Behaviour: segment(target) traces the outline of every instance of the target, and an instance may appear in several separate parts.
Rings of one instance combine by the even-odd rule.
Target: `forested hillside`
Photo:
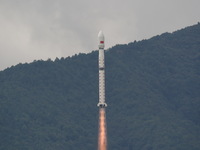
[[[171,33],[165,33],[147,40],[137,41],[124,45],[117,45],[107,50],[105,54],[106,64],[106,100],[108,105],[107,110],[108,146],[109,150],[200,150],[200,37],[200,24],[199,24]],[[0,72],[0,150],[90,150],[97,149],[98,115],[98,52],[94,51],[89,54],[81,54],[70,57],[45,61],[39,60],[29,64],[19,64]]]

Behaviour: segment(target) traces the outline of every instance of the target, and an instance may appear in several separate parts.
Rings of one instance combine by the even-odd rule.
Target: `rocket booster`
[[[104,36],[102,31],[100,31],[98,35],[99,43],[98,42],[99,52],[99,103],[96,105],[99,107],[105,107],[108,105],[105,102],[105,69],[104,54],[104,49],[105,45],[104,40]]]

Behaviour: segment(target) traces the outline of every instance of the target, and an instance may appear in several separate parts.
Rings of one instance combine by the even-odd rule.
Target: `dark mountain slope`
[[[125,118],[121,118],[120,124],[118,124],[119,120],[111,122],[115,127],[113,133],[119,134],[125,132],[121,130],[117,133],[116,129],[124,129],[129,128],[125,134],[126,135],[130,134],[130,136],[120,136],[118,143],[122,143],[121,147],[129,145],[130,149],[135,147],[135,145],[140,145],[136,149],[198,149],[199,132],[200,118],[199,120],[200,112],[200,101],[199,99],[200,95],[199,91],[200,87],[199,69],[200,39],[200,28],[199,25],[170,34],[167,33],[153,38],[152,39],[126,45],[117,46],[111,49],[108,53],[112,53],[107,60],[107,64],[113,58],[117,57],[116,61],[109,64],[115,64],[116,69],[111,65],[107,70],[112,67],[113,76],[109,76],[108,72],[109,83],[108,85],[109,91],[115,92],[109,95],[110,105],[116,105],[115,101],[119,101],[119,110],[110,106],[108,110],[114,109],[116,111],[110,116],[116,115],[116,117],[123,113]],[[188,40],[188,42],[184,40],[185,38],[189,39],[189,37],[182,37],[187,35],[188,31],[192,32],[192,28],[196,31],[192,33],[197,39],[191,38],[193,41]],[[176,41],[180,46],[174,46],[173,41]],[[115,71],[119,67],[122,71]],[[151,136],[151,138],[147,138],[146,135]],[[183,48],[185,44],[187,48]],[[193,138],[193,142],[187,142],[192,140]],[[181,137],[180,133],[184,134]],[[117,135],[114,136],[116,139]]]
[[[118,149],[131,150],[173,150],[182,149],[199,150],[200,148],[200,85],[200,24],[199,24],[171,33],[165,33],[147,40],[130,43],[127,45],[118,45],[111,48],[106,52],[106,95],[108,106],[107,113],[109,149],[118,150]],[[19,150],[46,149],[51,150],[55,149],[88,150],[96,149],[97,144],[98,110],[96,106],[98,99],[98,53],[96,51],[89,54],[80,54],[72,57],[57,59],[54,61],[36,61],[30,64],[20,64],[0,72],[0,149],[6,150],[21,149]]]
[[[81,144],[85,142],[85,135],[90,135],[87,140],[90,138],[93,144],[89,143],[85,144],[86,148],[88,148],[95,145],[96,141],[93,134],[96,134],[97,123],[96,122],[97,114],[96,109],[96,102],[97,98],[96,94],[98,90],[94,83],[97,82],[97,69],[96,67],[85,60],[81,61],[87,55],[80,56],[78,57],[68,58],[67,61],[63,59],[55,62],[49,61],[46,62],[42,61],[35,62],[31,64],[20,65],[4,71],[1,75],[1,93],[2,101],[1,99],[2,115],[2,133],[6,132],[2,139],[4,144],[2,149],[6,149],[9,143],[6,142],[11,142],[13,147],[20,149],[63,149],[71,145],[72,149],[80,148]],[[95,58],[92,53],[88,58],[90,60],[94,60]],[[9,130],[13,134],[8,134],[4,127]],[[93,86],[87,86],[93,84]]]

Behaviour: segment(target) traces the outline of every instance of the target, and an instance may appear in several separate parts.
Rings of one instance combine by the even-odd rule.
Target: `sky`
[[[80,53],[89,53],[94,50],[98,50],[98,40],[97,35],[100,30],[104,31],[106,49],[110,48],[118,44],[127,44],[134,41],[139,41],[144,39],[148,39],[156,35],[159,35],[165,32],[171,32],[196,24],[200,21],[200,0],[99,0],[101,1],[93,0],[0,0],[0,70],[4,70],[4,69],[20,63],[32,62],[35,60],[44,60],[65,57]]]

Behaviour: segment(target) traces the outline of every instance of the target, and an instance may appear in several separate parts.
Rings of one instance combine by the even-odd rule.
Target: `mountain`
[[[108,104],[107,111],[108,149],[117,150],[189,150],[200,150],[200,144],[200,56],[200,24],[198,24],[182,29],[172,33],[166,33],[151,38],[147,40],[137,41],[123,45],[117,45],[107,50],[105,54],[106,64],[106,100]],[[97,149],[98,115],[98,109],[96,106],[98,102],[98,52],[94,51],[89,54],[80,54],[70,57],[44,61],[40,60],[27,64],[19,64],[0,72],[0,150],[49,150],[66,149],[75,150],[79,149],[84,150],[92,150]]]

